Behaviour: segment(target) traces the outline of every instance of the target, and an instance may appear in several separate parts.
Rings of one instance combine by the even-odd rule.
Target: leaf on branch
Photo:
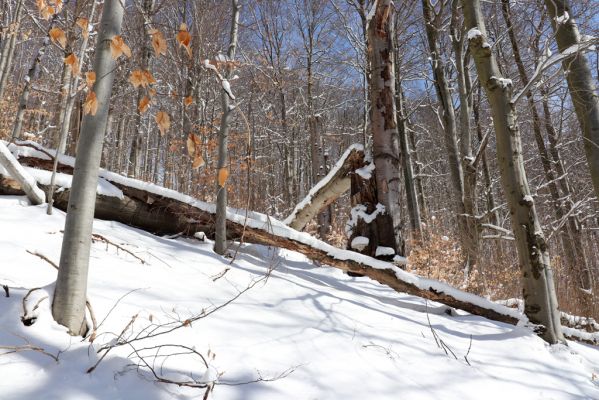
[[[179,31],[176,37],[176,39],[179,43],[179,45],[184,47],[187,51],[189,57],[191,58],[192,54],[191,47],[190,48],[191,38],[192,38],[185,23],[181,23]]]
[[[120,35],[115,35],[112,39],[110,44],[112,59],[116,60],[123,54],[130,59],[131,56],[131,51],[128,45],[126,45],[123,39]]]
[[[36,6],[39,12],[41,13],[44,8],[45,8],[47,4],[46,4],[45,0],[36,0]]]
[[[156,89],[151,88],[149,89],[148,90],[148,94],[151,96],[149,97],[154,97],[157,93]]]
[[[53,27],[49,32],[49,36],[52,41],[52,42],[57,43],[64,49],[65,48],[67,43],[67,39],[65,33],[61,28],[57,27]]]
[[[218,171],[218,175],[217,180],[218,178],[218,184],[220,187],[224,187],[229,175],[229,172],[227,167],[223,167],[225,168],[220,168]]]
[[[81,17],[77,19],[76,24],[81,28],[82,32],[82,35],[86,40],[89,36],[89,20],[86,18]]]
[[[150,72],[139,69],[135,69],[137,70],[132,71],[129,78],[130,83],[136,88],[140,86],[145,88],[151,84],[156,83],[156,81]]]
[[[91,91],[89,91],[84,104],[84,114],[90,114],[95,117],[98,107],[98,101],[95,92]]]
[[[80,72],[80,69],[78,57],[73,53],[72,53],[65,57],[64,62],[71,70],[71,72],[74,76],[78,76]]]
[[[94,84],[96,80],[96,73],[93,71],[87,71],[86,74],[85,79],[86,77],[86,83],[87,87],[91,89]]]
[[[144,71],[143,72],[144,78],[148,85],[150,85],[156,83],[156,81],[150,71],[146,70]]]
[[[195,153],[195,144],[192,137],[193,134],[189,134],[186,144],[187,144],[187,150],[190,157],[193,157]]]
[[[166,55],[167,53],[167,43],[164,36],[162,32],[158,30],[153,30],[149,33],[152,35],[152,45],[156,55],[158,57],[162,54]]]
[[[170,97],[177,98],[178,96],[178,94],[176,90],[172,90],[170,94],[172,96]]]
[[[60,12],[62,10],[63,4],[63,0],[49,0],[49,3],[55,6],[56,12]]]
[[[192,169],[197,169],[205,165],[205,162],[203,158],[200,154],[197,154],[194,158],[193,164],[192,165]]]
[[[144,96],[140,101],[138,107],[140,114],[143,114],[149,107],[151,99],[146,96]]]
[[[159,128],[162,137],[165,133],[170,127],[171,123],[169,115],[165,112],[164,111],[160,111],[155,115],[155,120]]]
[[[43,7],[43,8],[40,12],[42,18],[46,20],[48,20],[55,14],[55,10],[54,7],[47,5]]]
[[[187,96],[189,97],[185,97],[184,101],[184,105],[186,106],[190,106],[193,102],[193,97],[191,96]]]

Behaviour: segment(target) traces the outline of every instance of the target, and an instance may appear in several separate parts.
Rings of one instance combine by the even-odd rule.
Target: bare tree
[[[512,82],[502,76],[494,54],[488,41],[484,20],[479,0],[461,0],[468,34],[469,48],[475,62],[480,82],[484,88],[491,108],[497,143],[497,153],[503,189],[510,211],[513,230],[523,278],[523,296],[525,303],[525,313],[532,322],[541,325],[538,332],[549,343],[564,342],[564,337],[561,328],[552,270],[546,241],[541,228],[534,202],[529,189],[522,154],[522,146],[514,104],[511,100]]]
[[[85,316],[87,281],[92,229],[99,169],[112,89],[115,73],[115,61],[111,54],[111,44],[114,37],[120,35],[124,9],[122,0],[106,0],[100,24],[94,66],[97,79],[93,87],[97,102],[97,110],[95,114],[89,113],[84,116],[81,134],[77,148],[77,154],[65,226],[59,269],[52,307],[53,316],[58,323],[67,327],[71,335],[80,335],[86,332]]]

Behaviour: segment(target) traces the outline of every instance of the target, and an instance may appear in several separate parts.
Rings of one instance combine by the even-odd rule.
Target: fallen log
[[[461,291],[441,282],[420,277],[405,271],[393,264],[351,251],[338,249],[304,233],[296,231],[282,222],[263,214],[244,210],[232,210],[227,213],[227,228],[230,239],[239,241],[283,248],[299,252],[320,263],[346,271],[359,273],[395,290],[434,301],[490,319],[514,325],[528,323],[527,318],[519,311],[466,292]],[[185,234],[190,236],[199,231],[204,231],[209,237],[214,235],[215,206],[198,200],[186,195],[148,183],[128,178],[102,169],[99,178],[115,188],[107,191],[112,195],[97,194],[95,217],[119,222],[159,234]],[[21,164],[48,172],[52,167],[52,161],[47,152],[21,148],[13,148]],[[574,328],[563,328],[567,338],[599,345],[599,334]],[[18,182],[0,175],[0,194],[23,194]],[[72,157],[60,156],[57,171],[72,175],[74,162]],[[58,192],[55,207],[67,210],[69,190],[63,185],[64,190]],[[41,147],[37,143],[29,142],[26,146]]]
[[[364,159],[363,145],[352,145],[343,154],[329,173],[312,188],[304,199],[298,203],[292,212],[283,222],[291,227],[301,232],[311,220],[323,209],[335,201],[340,196],[349,190],[351,185],[350,173],[354,172],[352,166],[356,163],[351,161],[357,158]]]
[[[227,215],[227,231],[230,239],[283,248],[299,252],[319,263],[350,272],[359,273],[395,290],[424,298],[494,320],[512,324],[528,321],[521,313],[472,294],[461,291],[441,282],[420,277],[402,270],[396,265],[351,251],[338,249],[319,240],[308,234],[296,231],[282,222],[260,213],[231,210]],[[214,234],[215,207],[186,195],[148,183],[128,178],[102,169],[99,177],[119,189],[123,193],[118,197],[98,194],[96,205],[96,217],[120,222],[159,234],[173,234],[182,232],[188,236],[202,230],[210,237]],[[45,154],[26,149],[14,149],[23,165],[50,171],[53,161]],[[72,174],[74,158],[62,156],[58,165],[58,172]],[[55,205],[58,209],[66,210],[69,192],[67,188],[56,195]]]
[[[45,202],[45,193],[38,188],[35,181],[23,168],[4,143],[5,142],[0,141],[0,164],[20,185],[32,204],[37,205],[41,204]]]

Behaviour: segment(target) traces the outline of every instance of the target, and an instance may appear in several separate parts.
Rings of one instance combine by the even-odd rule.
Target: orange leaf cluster
[[[142,114],[143,114],[149,107],[151,99],[146,96],[144,96],[140,101],[138,105],[138,109],[141,115]]]
[[[156,80],[150,72],[146,70],[137,69],[132,71],[129,78],[130,83],[136,88],[140,86],[145,88],[152,84],[156,83]]]
[[[49,36],[51,40],[55,43],[58,43],[63,49],[65,48],[67,43],[67,39],[64,31],[58,27],[53,27],[49,32]]]
[[[220,187],[224,187],[227,180],[229,176],[229,171],[227,167],[225,167],[219,169],[217,178],[218,184]]]
[[[62,8],[62,0],[50,0],[50,2],[53,6],[48,4],[45,0],[36,0],[36,5],[40,14],[43,19],[47,20]]]
[[[64,63],[71,69],[71,73],[75,76],[79,75],[80,71],[79,61],[77,56],[73,53],[71,53],[64,59]]]
[[[123,53],[126,57],[130,58],[132,54],[130,49],[128,45],[126,45],[123,39],[120,35],[115,35],[112,39],[110,44],[112,59],[117,60]]]
[[[187,25],[183,22],[180,26],[180,28],[176,38],[179,43],[179,45],[184,47],[186,50],[190,59],[192,56],[192,51],[190,46],[191,40],[191,35],[188,30]]]
[[[89,36],[89,20],[86,18],[81,17],[77,19],[76,24],[81,28],[82,32],[82,36],[87,39]]]
[[[84,113],[85,114],[89,114],[93,116],[95,116],[97,112],[98,106],[98,101],[95,92],[91,91],[90,90],[83,105]]]
[[[167,43],[164,36],[162,32],[156,29],[153,29],[153,30],[149,32],[152,37],[152,45],[156,55],[158,57],[162,54],[166,55],[167,53]]]
[[[184,104],[186,107],[191,105],[193,102],[193,97],[191,96],[189,96],[184,98]]]
[[[155,116],[155,120],[159,128],[161,135],[163,136],[170,127],[171,124],[170,117],[167,113],[163,111],[159,111]]]
[[[91,89],[94,84],[96,80],[96,73],[93,71],[89,71],[87,72],[86,73],[86,83],[87,87]]]
[[[206,163],[201,155],[201,140],[199,136],[190,132],[187,139],[187,149],[189,156],[193,158],[192,168],[195,169],[202,167]]]

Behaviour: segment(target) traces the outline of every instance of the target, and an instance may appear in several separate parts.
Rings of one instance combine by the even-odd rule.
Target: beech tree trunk
[[[20,20],[22,15],[23,5],[23,0],[18,0],[15,11],[15,16],[13,20],[13,26],[11,30],[9,39],[3,39],[8,42],[3,44],[2,52],[0,56],[0,99],[2,98],[5,90],[7,81],[11,71],[12,63],[14,56],[16,41],[19,34]]]
[[[596,197],[599,198],[599,96],[586,55],[576,53],[564,59],[562,63],[564,71],[567,71],[566,78],[570,94],[583,135],[583,143]],[[550,17],[559,51],[562,52],[571,46],[580,43],[581,39],[577,24],[573,16],[573,12],[569,5],[568,0],[545,0],[546,9]]]
[[[98,78],[93,87],[98,102],[97,115],[88,114],[84,116],[79,141],[70,197],[68,206],[59,268],[52,306],[52,312],[56,321],[68,328],[71,335],[83,335],[86,331],[85,315],[87,279],[98,175],[115,71],[115,62],[111,55],[110,44],[113,37],[120,34],[124,8],[121,0],[106,0],[99,29],[94,69]]]
[[[523,278],[523,296],[525,303],[525,313],[533,323],[541,325],[541,336],[549,343],[564,342],[564,337],[561,328],[558,307],[548,249],[538,218],[533,199],[529,189],[522,154],[521,142],[514,105],[511,101],[512,89],[511,81],[503,78],[487,38],[484,20],[479,0],[462,0],[462,4],[466,25],[469,30],[468,37],[470,51],[474,59],[481,84],[484,88],[491,108],[497,144],[497,153],[503,189],[511,215],[511,220]]]
[[[227,193],[226,182],[220,182],[219,176],[223,170],[228,172],[228,136],[230,127],[230,123],[233,110],[230,107],[229,95],[225,90],[221,90],[221,94],[222,114],[218,140],[217,184],[216,223],[214,250],[217,254],[224,255],[227,248],[226,218],[227,206]],[[227,55],[228,60],[234,61],[238,38],[238,34],[240,7],[238,0],[232,0],[232,15],[230,36],[230,40]],[[228,67],[225,73],[225,79],[230,78],[232,71],[232,67]]]

